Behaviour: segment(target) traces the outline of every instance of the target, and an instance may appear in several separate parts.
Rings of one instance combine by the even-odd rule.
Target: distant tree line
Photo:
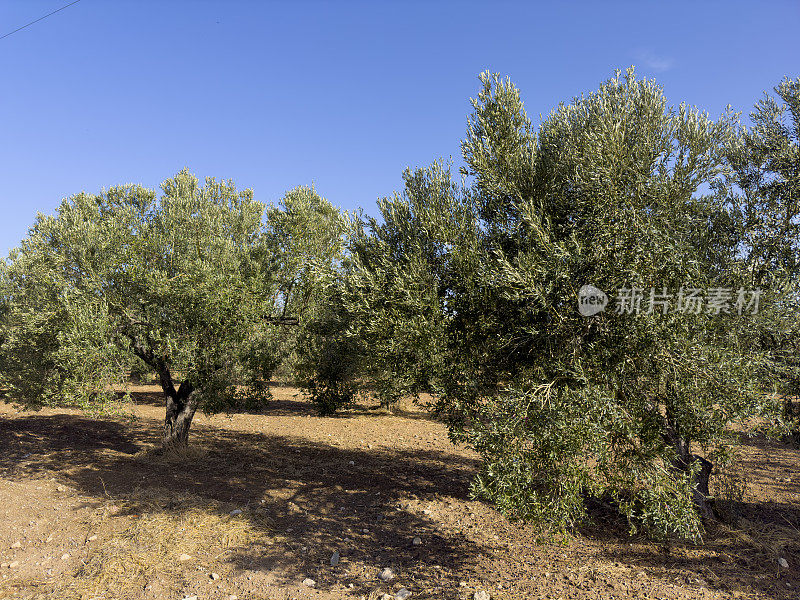
[[[508,80],[485,72],[461,148],[464,163],[458,180],[443,161],[404,174],[404,190],[378,202],[380,219],[340,211],[311,188],[296,187],[275,206],[263,205],[229,181],[199,181],[185,169],[162,184],[160,193],[137,186],[119,186],[97,195],[82,193],[64,200],[54,216],[39,215],[27,237],[0,267],[0,383],[6,398],[27,406],[72,404],[95,410],[111,408],[131,371],[155,375],[164,393],[166,410],[162,443],[166,449],[185,445],[196,409],[215,412],[235,407],[256,408],[269,399],[268,382],[280,372],[303,386],[322,414],[333,414],[367,391],[391,408],[402,398],[431,394],[433,413],[447,424],[452,439],[477,450],[484,462],[472,490],[511,517],[569,530],[586,517],[586,497],[602,498],[618,507],[634,530],[697,539],[714,511],[709,478],[730,461],[739,431],[757,423],[777,434],[797,431],[800,385],[800,79],[785,79],[756,105],[747,129],[730,110],[716,120],[685,104],[670,108],[660,87],[629,70],[604,82],[598,90],[557,106],[536,129],[525,112],[519,90]],[[612,294],[619,290],[642,294],[635,306],[583,316],[578,310],[578,292],[585,284]],[[674,305],[700,291],[717,299],[716,309],[677,310]]]

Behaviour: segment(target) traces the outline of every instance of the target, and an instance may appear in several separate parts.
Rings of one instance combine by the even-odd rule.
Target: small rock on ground
[[[384,568],[379,574],[378,576],[382,581],[387,582],[394,578],[394,572],[389,568]]]
[[[412,542],[414,546],[415,545],[421,545],[422,543],[422,541],[420,537],[414,537]]]
[[[316,581],[310,578],[307,578],[302,581],[303,585],[308,587],[312,587],[312,588],[316,586]]]
[[[789,563],[786,559],[781,556],[778,560],[778,564],[784,568],[784,569],[788,569],[789,567]]]
[[[340,554],[338,550],[334,551],[330,559],[330,565],[332,566],[336,566],[339,564],[340,560]]]
[[[401,588],[396,594],[395,596],[396,600],[405,600],[411,596],[412,592],[405,588]]]
[[[481,590],[474,593],[474,600],[490,600],[490,595],[487,591],[483,590]]]

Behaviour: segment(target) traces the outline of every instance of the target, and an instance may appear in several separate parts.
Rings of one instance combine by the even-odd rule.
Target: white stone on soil
[[[483,590],[481,590],[474,593],[474,600],[490,600],[490,595],[487,591]]]
[[[379,574],[378,576],[382,581],[387,582],[394,578],[395,574],[390,568],[384,568]]]
[[[316,585],[316,581],[310,578],[307,578],[302,581],[303,585],[309,587],[314,588]]]
[[[420,537],[414,537],[412,542],[414,546],[415,545],[421,545],[422,543],[422,541]]]
[[[340,554],[338,550],[334,551],[330,559],[330,565],[332,566],[336,566],[339,564],[340,560]]]
[[[783,568],[788,568],[789,566],[788,562],[785,558],[781,557],[778,560],[779,565]]]
[[[413,593],[406,588],[401,588],[395,595],[395,599],[398,600],[405,600],[411,596],[412,594]]]

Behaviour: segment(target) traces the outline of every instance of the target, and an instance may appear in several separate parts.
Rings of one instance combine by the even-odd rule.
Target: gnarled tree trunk
[[[694,504],[703,519],[715,519],[716,515],[714,511],[713,502],[710,496],[709,487],[710,476],[714,465],[707,459],[696,454],[692,454],[690,450],[690,441],[682,435],[672,415],[668,403],[666,413],[666,432],[665,437],[675,448],[676,456],[672,467],[687,474],[695,462],[699,462],[701,468],[695,475],[692,490]]]
[[[675,466],[684,472],[688,472],[695,461],[700,462],[700,469],[695,476],[693,488],[693,500],[697,508],[700,515],[705,519],[716,519],[712,499],[710,498],[709,485],[710,476],[713,469],[713,464],[705,458],[695,454],[691,454],[684,458],[680,456],[677,460]]]
[[[160,374],[161,384],[166,400],[166,411],[162,442],[163,449],[168,450],[187,446],[190,426],[198,404],[198,393],[189,382],[184,381],[176,391],[168,370],[164,368]]]
[[[162,389],[166,400],[166,411],[161,448],[165,450],[183,447],[187,445],[190,426],[199,402],[199,392],[189,381],[183,381],[176,390],[171,374],[169,363],[165,357],[157,355],[153,350],[153,344],[148,335],[144,334],[147,343],[143,342],[137,334],[124,326],[121,333],[130,339],[133,352],[147,364],[158,372]],[[129,317],[130,325],[139,323]]]

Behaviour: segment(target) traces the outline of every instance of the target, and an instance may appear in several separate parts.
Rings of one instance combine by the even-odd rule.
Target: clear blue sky
[[[651,2],[408,2],[216,1],[84,0],[0,41],[0,251],[3,255],[23,238],[37,211],[52,213],[63,197],[131,181],[154,187],[186,165],[199,176],[230,178],[265,202],[277,201],[292,186],[314,182],[319,192],[340,207],[375,213],[375,200],[399,188],[404,167],[424,165],[439,157],[457,157],[480,72],[487,69],[507,75],[521,88],[528,112],[535,122],[559,102],[595,88],[615,70],[634,64],[641,75],[656,77],[673,104],[685,100],[717,116],[728,103],[747,114],[755,101],[785,75],[800,76],[800,2]],[[0,36],[66,4],[70,0],[0,0]]]

